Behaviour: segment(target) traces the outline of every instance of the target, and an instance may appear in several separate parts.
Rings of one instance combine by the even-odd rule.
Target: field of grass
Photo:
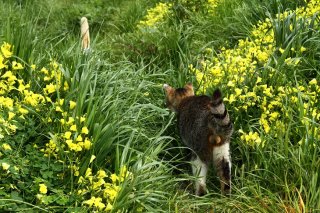
[[[304,1],[280,0],[170,0],[164,1],[148,0],[24,0],[0,1],[0,212],[224,212],[320,212],[320,24],[320,3],[315,0]],[[197,94],[210,94],[217,87],[221,88],[227,108],[234,122],[235,130],[231,143],[232,161],[232,194],[228,196],[221,195],[219,181],[214,171],[210,171],[208,179],[208,193],[202,197],[195,197],[189,161],[189,150],[183,146],[177,131],[175,114],[165,108],[162,84],[167,83],[178,88],[188,82],[192,82]],[[80,19],[87,16],[90,26],[91,48],[85,52],[81,51]]]

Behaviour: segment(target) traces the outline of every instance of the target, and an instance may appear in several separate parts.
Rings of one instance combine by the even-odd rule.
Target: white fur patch
[[[193,175],[198,177],[198,180],[196,182],[196,190],[197,192],[200,186],[201,185],[205,187],[206,185],[206,177],[208,169],[207,165],[201,161],[199,157],[198,157],[193,161],[192,162],[192,169]]]
[[[229,143],[226,143],[220,146],[214,147],[213,152],[213,158],[215,162],[216,162],[223,159],[223,158],[231,164],[230,161],[230,156],[229,145],[230,147]]]

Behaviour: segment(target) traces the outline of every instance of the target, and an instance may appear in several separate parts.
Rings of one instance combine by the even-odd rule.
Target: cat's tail
[[[211,112],[213,115],[213,120],[214,124],[213,124],[217,134],[227,138],[230,138],[233,131],[233,124],[231,120],[224,103],[221,91],[217,88],[213,93],[212,99],[211,103],[209,107]]]

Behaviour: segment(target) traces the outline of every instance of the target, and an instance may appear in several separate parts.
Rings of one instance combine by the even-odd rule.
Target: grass
[[[62,212],[99,210],[95,203],[90,206],[83,203],[93,197],[102,197],[105,205],[112,204],[111,212],[301,212],[317,212],[320,208],[319,173],[319,138],[317,134],[319,127],[319,102],[313,102],[309,92],[299,91],[282,98],[281,118],[285,125],[267,134],[259,121],[262,110],[258,105],[249,107],[247,111],[237,111],[238,106],[248,104],[243,102],[227,103],[236,128],[232,143],[232,163],[233,191],[230,197],[220,196],[219,183],[214,171],[209,174],[209,193],[203,197],[194,196],[187,148],[182,145],[175,124],[175,116],[165,108],[162,84],[168,83],[177,87],[191,81],[201,89],[201,83],[188,68],[190,64],[200,67],[203,61],[209,61],[221,53],[223,48],[237,49],[239,39],[250,38],[252,29],[267,17],[271,19],[274,32],[276,48],[266,65],[256,70],[254,76],[261,76],[263,83],[276,88],[282,85],[294,88],[301,86],[307,88],[310,81],[315,78],[319,81],[319,39],[318,16],[313,16],[311,23],[292,14],[281,21],[276,18],[277,14],[305,5],[303,1],[275,1],[223,0],[212,15],[204,8],[193,9],[194,1],[174,1],[170,16],[154,29],[139,30],[136,25],[145,15],[148,9],[155,6],[158,1],[116,1],[104,2],[100,0],[68,2],[68,7],[60,0],[49,1],[1,1],[0,16],[0,43],[6,41],[14,46],[14,59],[25,63],[26,71],[17,75],[32,83],[32,91],[40,93],[47,83],[33,77],[38,74],[28,66],[35,63],[39,70],[53,59],[61,65],[64,81],[68,82],[70,88],[66,91],[59,91],[50,97],[55,100],[75,101],[77,105],[73,111],[68,111],[71,117],[86,116],[85,124],[88,128],[92,145],[91,149],[80,152],[69,150],[57,151],[59,158],[44,157],[40,149],[45,147],[52,135],[63,134],[66,128],[54,119],[61,119],[53,104],[38,111],[29,106],[30,112],[24,125],[14,134],[5,135],[0,141],[0,163],[7,162],[12,166],[0,175],[0,209],[4,211],[36,211],[41,210]],[[115,198],[103,197],[103,189],[81,185],[78,181],[80,176],[93,178],[95,183],[100,169],[106,170],[108,177],[103,179],[113,187],[120,186]],[[79,36],[79,21],[82,15],[89,19],[92,50],[87,55],[81,52]],[[242,137],[240,130],[258,132],[265,145],[249,144]],[[300,59],[298,66],[287,66],[288,57]],[[232,93],[233,89],[220,82],[227,99]],[[245,81],[243,87],[254,88],[256,77]],[[45,183],[49,189],[45,195],[39,192],[39,183]],[[121,181],[121,172],[124,167],[128,168],[128,176]],[[10,144],[15,153],[3,149],[5,143]],[[7,118],[6,109],[1,107],[0,117]],[[79,167],[79,176],[75,175],[76,170],[69,169],[73,165]],[[300,49],[306,47],[305,52],[293,52],[290,48]],[[206,52],[209,48],[214,50],[209,58]],[[44,120],[48,117],[53,118],[53,124]],[[277,72],[270,77],[271,67]],[[92,168],[92,176],[88,175],[88,168]],[[297,102],[292,102],[291,98],[296,95]],[[4,128],[0,121],[1,135]],[[17,173],[13,166],[20,168]],[[279,48],[283,49],[284,53],[279,53]],[[260,92],[259,97],[267,96]],[[311,113],[316,108],[316,115]],[[111,179],[116,175],[117,181]],[[208,87],[207,93],[213,88]]]

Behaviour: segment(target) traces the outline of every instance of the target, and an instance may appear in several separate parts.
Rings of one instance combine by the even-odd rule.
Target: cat
[[[167,84],[163,85],[166,95],[166,103],[168,108],[177,114],[178,126],[179,132],[183,143],[193,151],[193,155],[191,161],[193,175],[197,177],[195,184],[195,194],[199,196],[206,194],[206,178],[208,167],[212,161],[215,167],[220,180],[222,194],[231,194],[231,167],[230,144],[231,136],[233,132],[233,124],[223,102],[221,91],[217,89],[213,92],[213,96],[211,98],[205,95],[197,96],[194,93],[193,87],[191,83],[188,83],[182,88],[175,89]]]

